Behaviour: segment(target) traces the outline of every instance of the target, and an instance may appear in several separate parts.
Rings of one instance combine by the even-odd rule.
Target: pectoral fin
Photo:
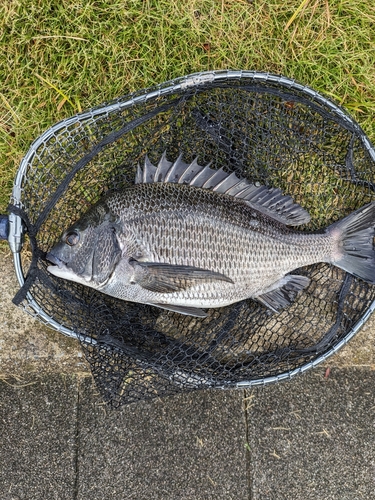
[[[277,312],[281,309],[291,304],[295,299],[298,293],[310,284],[310,280],[308,277],[297,275],[287,275],[273,285],[272,289],[261,295],[256,297],[257,300],[270,309],[275,312]]]
[[[161,293],[170,293],[184,290],[191,287],[200,282],[219,281],[233,282],[230,278],[220,273],[191,266],[166,264],[167,263],[143,262],[139,262],[131,259],[130,263],[134,268],[134,273],[133,282],[138,284],[144,288],[151,291]]]

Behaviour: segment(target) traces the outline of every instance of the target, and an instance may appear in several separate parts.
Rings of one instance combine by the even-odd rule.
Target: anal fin
[[[297,275],[287,275],[273,285],[272,289],[254,298],[273,311],[276,312],[285,307],[290,305],[295,299],[298,293],[309,285],[310,281],[308,277]]]

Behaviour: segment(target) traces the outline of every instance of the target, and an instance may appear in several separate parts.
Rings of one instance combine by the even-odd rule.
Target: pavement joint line
[[[244,442],[245,450],[246,474],[247,478],[248,500],[252,500],[252,491],[251,470],[251,450],[249,442],[250,437],[249,430],[249,408],[251,408],[247,404],[248,397],[247,396],[246,389],[243,389],[242,396],[243,408],[245,423],[245,444]]]
[[[79,463],[80,433],[79,435],[80,427],[80,391],[81,377],[77,377],[76,392],[76,405],[75,418],[74,441],[74,473],[73,496],[73,500],[77,500],[79,492]]]

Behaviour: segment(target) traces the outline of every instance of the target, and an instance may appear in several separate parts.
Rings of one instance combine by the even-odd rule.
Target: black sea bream
[[[308,213],[288,196],[284,196],[279,189],[256,185],[220,170],[200,166],[196,161],[188,165],[180,157],[173,163],[168,161],[164,153],[157,167],[146,158],[144,168],[138,167],[135,185],[106,195],[76,222],[64,232],[60,240],[46,256],[52,264],[47,268],[53,275],[83,284],[120,299],[152,305],[190,315],[205,317],[203,309],[220,307],[253,297],[275,311],[290,304],[298,292],[309,284],[309,277],[289,273],[298,268],[319,262],[330,263],[370,283],[375,283],[375,202],[370,203],[320,232],[312,233],[300,232],[288,227],[307,223],[310,218]]]

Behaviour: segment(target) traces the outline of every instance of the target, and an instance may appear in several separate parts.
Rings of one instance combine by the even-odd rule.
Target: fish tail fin
[[[331,261],[335,265],[352,274],[370,283],[375,284],[375,202],[368,204],[341,220],[329,226],[327,230],[335,240],[337,242],[337,246]]]

